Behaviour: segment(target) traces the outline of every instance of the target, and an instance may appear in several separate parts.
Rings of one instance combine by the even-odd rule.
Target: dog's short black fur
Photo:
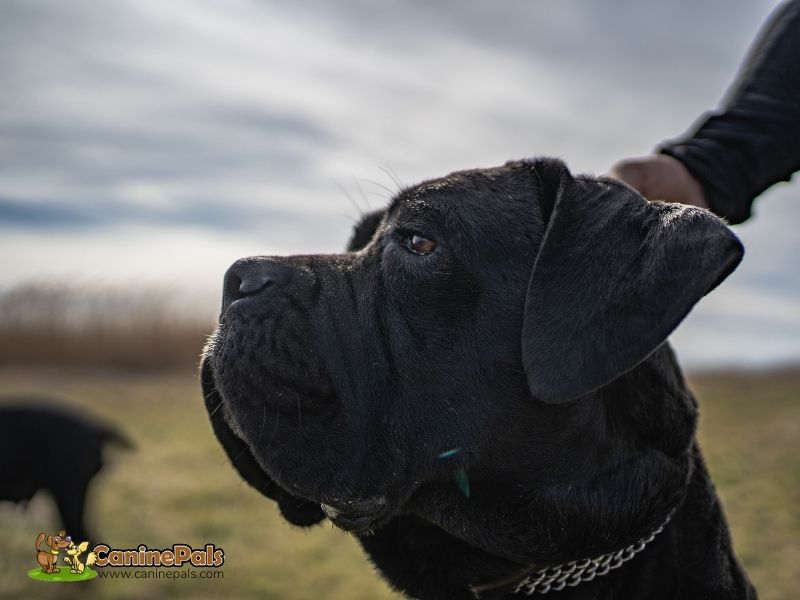
[[[26,503],[42,488],[52,494],[63,522],[63,527],[73,540],[80,541],[92,539],[84,524],[85,505],[90,482],[102,467],[102,449],[109,442],[130,449],[131,443],[115,428],[64,408],[55,400],[3,398],[0,404],[0,500]]]
[[[734,270],[742,255],[742,245],[722,222],[703,209],[646,201],[632,189],[613,180],[572,175],[560,160],[543,159],[508,163],[504,167],[460,172],[400,192],[385,211],[368,215],[357,228],[346,254],[248,258],[236,262],[226,275],[220,326],[206,348],[201,380],[214,431],[244,479],[277,502],[285,519],[308,526],[327,516],[340,527],[355,533],[373,562],[395,588],[421,599],[504,597],[526,571],[617,550],[649,534],[675,509],[666,529],[634,559],[603,577],[552,594],[563,600],[598,598],[755,598],[755,592],[733,554],[725,519],[695,440],[697,409],[666,339],[695,303]]]

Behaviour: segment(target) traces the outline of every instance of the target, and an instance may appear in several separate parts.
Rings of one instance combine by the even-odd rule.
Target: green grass
[[[59,566],[55,572],[51,574],[45,573],[41,568],[28,570],[28,576],[39,581],[52,582],[72,582],[85,581],[97,577],[97,572],[87,566],[82,573],[71,573],[69,566]]]
[[[210,542],[225,550],[224,579],[111,580],[99,578],[72,585],[49,585],[26,576],[36,565],[34,541],[40,531],[51,533],[61,528],[49,497],[38,494],[26,509],[0,502],[3,541],[0,545],[0,598],[101,598],[105,599],[228,598],[367,600],[397,598],[380,579],[353,539],[325,524],[306,530],[291,527],[280,518],[276,507],[239,480],[213,437],[203,407],[199,386],[193,373],[135,375],[122,373],[6,369],[0,372],[2,394],[33,393],[57,395],[73,406],[87,409],[120,425],[138,446],[134,452],[109,451],[109,465],[96,480],[90,507],[90,525],[102,541],[123,549],[145,544],[151,548],[168,548],[174,543],[186,543],[199,548]],[[756,375],[719,374],[694,377],[691,382],[701,404],[701,443],[730,521],[737,551],[764,600],[795,599],[800,568],[800,370]]]

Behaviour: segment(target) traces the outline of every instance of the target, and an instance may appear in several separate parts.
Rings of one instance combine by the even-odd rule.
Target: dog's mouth
[[[381,524],[389,512],[385,496],[376,496],[376,497],[347,503],[339,506],[334,506],[324,503],[320,505],[322,511],[333,524],[346,531],[357,534],[364,534],[374,530]]]
[[[307,498],[300,490],[287,490],[276,482],[258,461],[252,449],[231,427],[227,420],[227,407],[217,387],[210,359],[204,358],[201,368],[201,380],[206,408],[215,434],[239,475],[259,492],[277,502],[282,515],[292,524],[300,526],[311,526],[326,517],[337,527],[347,532],[359,535],[367,535],[389,521],[393,516],[388,499],[380,494],[357,499],[334,497]]]

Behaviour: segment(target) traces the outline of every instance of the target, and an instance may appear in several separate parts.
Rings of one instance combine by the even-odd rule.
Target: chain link
[[[566,587],[575,587],[581,583],[590,581],[597,577],[603,576],[632,559],[660,534],[671,519],[675,511],[674,508],[668,515],[662,524],[654,530],[646,537],[618,551],[601,555],[592,559],[587,558],[552,567],[542,569],[528,576],[519,583],[511,593],[516,594],[521,593],[528,596],[562,590]]]

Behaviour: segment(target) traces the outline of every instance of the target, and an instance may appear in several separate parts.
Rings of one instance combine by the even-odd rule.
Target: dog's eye
[[[418,235],[410,235],[405,238],[405,246],[411,251],[418,254],[426,255],[431,253],[438,247],[436,242]]]

